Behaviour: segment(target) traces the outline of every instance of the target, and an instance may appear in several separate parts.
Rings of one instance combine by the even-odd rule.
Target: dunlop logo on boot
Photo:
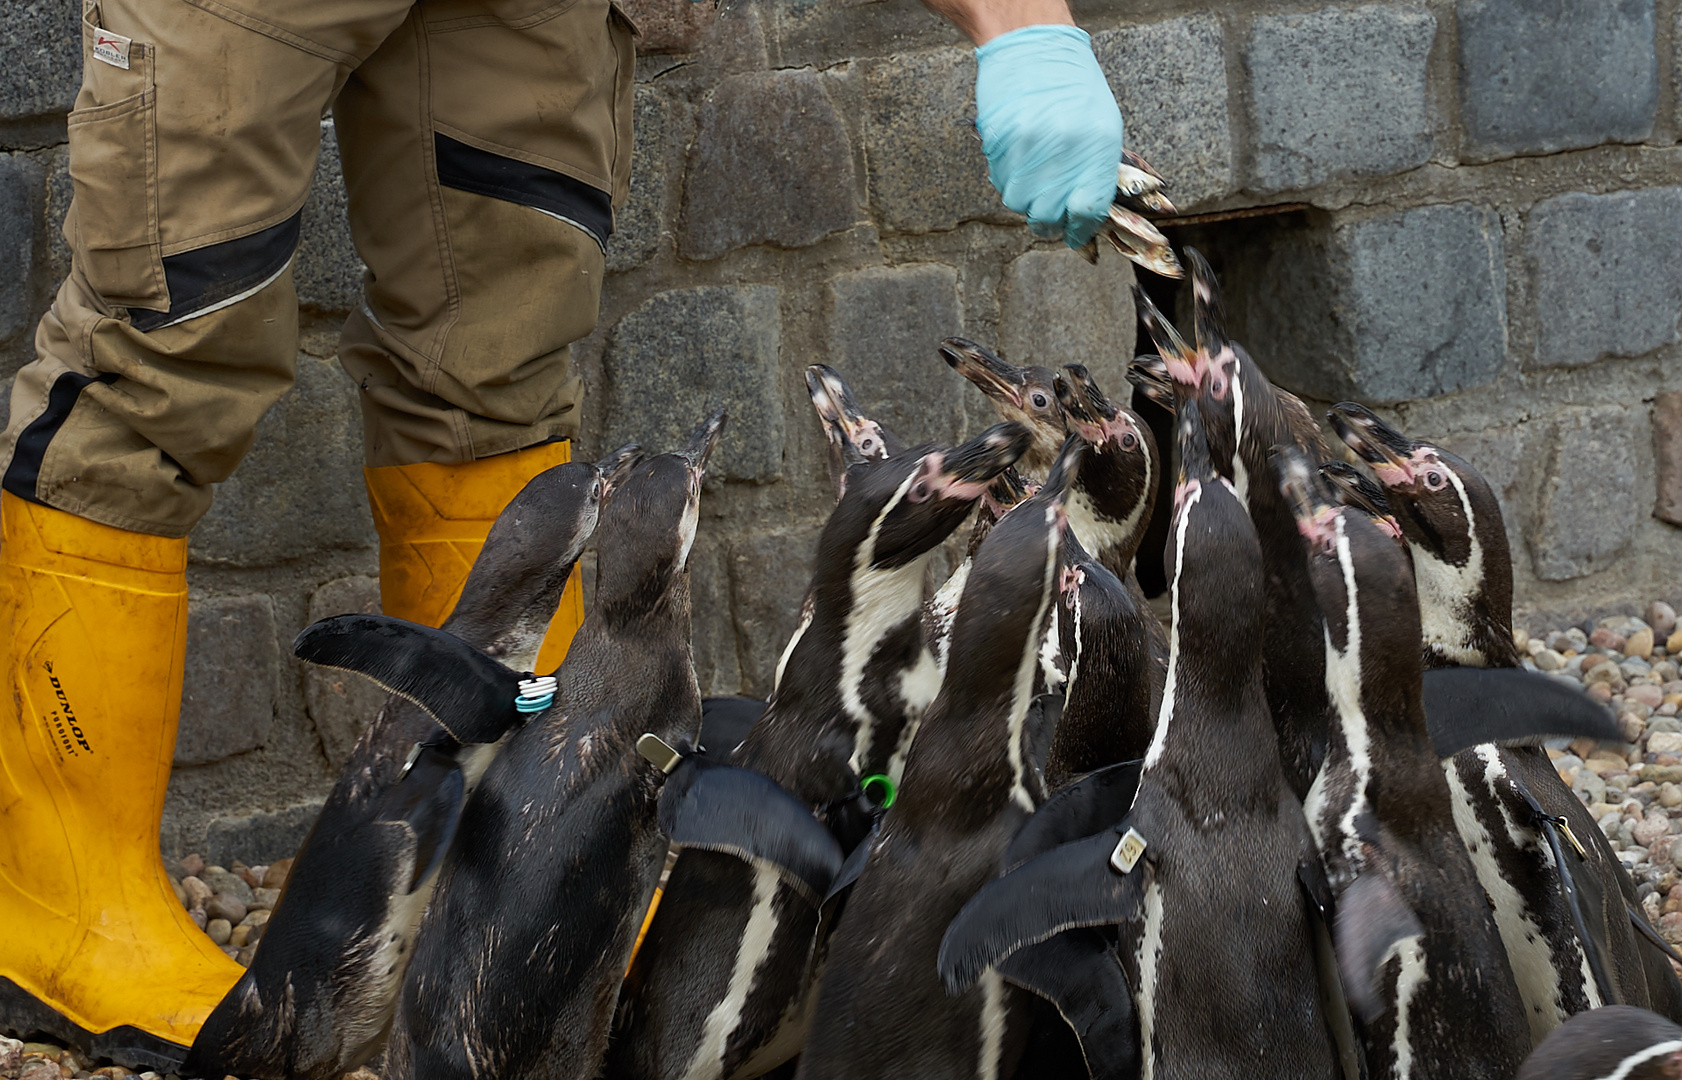
[[[51,714],[50,721],[63,748],[72,756],[78,756],[78,748],[91,754],[92,748],[78,723],[65,691],[58,677],[54,675],[51,660],[42,664],[54,689],[58,704]]]

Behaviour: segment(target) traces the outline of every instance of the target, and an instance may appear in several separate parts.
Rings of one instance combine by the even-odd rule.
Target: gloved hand
[[[977,49],[977,126],[990,167],[990,179],[1009,209],[1025,214],[1036,235],[1062,235],[1069,247],[1080,248],[1095,235],[1113,200],[1123,141],[1123,119],[1084,30],[1068,25],[1033,25],[1002,34]]]

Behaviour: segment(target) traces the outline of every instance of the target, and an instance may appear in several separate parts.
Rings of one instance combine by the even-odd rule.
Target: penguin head
[[[1580,1012],[1549,1033],[1520,1066],[1516,1080],[1598,1080],[1615,1077],[1625,1080],[1682,1080],[1682,1027],[1653,1012],[1633,1006],[1613,1005]]]
[[[1342,505],[1335,487],[1293,446],[1277,451],[1274,460],[1280,490],[1306,546],[1309,574],[1332,648],[1344,654],[1358,637],[1359,651],[1374,662],[1354,668],[1358,674],[1400,664],[1417,664],[1421,635],[1416,588],[1408,554],[1367,512]],[[1359,632],[1351,627],[1358,620]]]
[[[696,534],[700,497],[706,466],[725,422],[726,412],[720,407],[697,427],[683,449],[645,459],[628,470],[623,480],[614,486],[601,511],[597,549],[596,607],[612,622],[649,612],[662,603],[671,586],[684,569]]]
[[[807,367],[805,378],[812,403],[826,434],[829,446],[829,470],[838,501],[845,493],[847,469],[868,460],[881,460],[900,452],[902,445],[896,436],[878,422],[862,414],[847,383],[834,369],[821,363]]]
[[[1020,471],[1035,479],[1044,477],[1053,465],[1065,439],[1065,419],[1055,388],[1055,376],[1049,369],[1037,366],[1018,367],[1003,360],[985,347],[962,338],[953,337],[941,342],[940,354],[952,368],[971,382],[988,397],[1000,421],[1020,423],[1032,433],[1032,442],[1017,466]]]
[[[1018,675],[1026,659],[1038,654],[1061,580],[1062,544],[1069,531],[1065,504],[1086,448],[1081,440],[1071,436],[1059,453],[1046,480],[1036,493],[1003,518],[987,535],[976,552],[953,623],[950,672],[941,691],[985,700],[1019,692]],[[1026,710],[1026,699],[1016,703]]]
[[[849,470],[846,492],[825,528],[819,549],[819,563],[855,569],[893,569],[907,565],[939,545],[963,522],[993,481],[1025,452],[1033,436],[1021,424],[1003,422],[955,448],[920,447],[879,462],[868,462]]]
[[[1334,406],[1327,415],[1341,439],[1370,467],[1414,555],[1415,574],[1431,579],[1434,587],[1421,591],[1428,646],[1440,653],[1471,649],[1480,654],[1458,656],[1457,663],[1517,663],[1510,636],[1512,588],[1510,554],[1500,507],[1486,480],[1469,463],[1439,446],[1415,440],[1389,426],[1361,404],[1346,402]]]
[[[1332,495],[1343,505],[1367,515],[1383,532],[1405,548],[1406,542],[1399,523],[1391,509],[1384,489],[1362,471],[1344,461],[1329,461],[1321,463],[1319,470],[1321,477],[1329,484]]]
[[[1142,507],[1148,507],[1155,499],[1160,469],[1156,443],[1148,425],[1137,414],[1110,401],[1084,366],[1072,363],[1057,376],[1057,392],[1072,432],[1086,442],[1090,458],[1113,464],[1115,471],[1106,473],[1105,491],[1093,495],[1105,499],[1104,513],[1112,520],[1126,520]],[[1139,512],[1136,528],[1142,533],[1147,518]]]
[[[601,503],[611,485],[626,476],[643,454],[638,446],[629,443],[598,463],[570,462],[547,469],[528,482],[496,518],[463,586],[461,595],[446,625],[455,634],[486,642],[486,652],[519,668],[529,667],[558,606],[564,586],[584,548],[597,527]]]

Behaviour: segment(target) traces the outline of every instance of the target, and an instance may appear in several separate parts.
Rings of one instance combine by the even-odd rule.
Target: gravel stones
[[[204,929],[207,935],[213,943],[219,946],[224,946],[229,943],[232,931],[232,925],[228,919],[223,917],[217,917],[209,920]]]
[[[247,913],[246,905],[238,897],[226,892],[218,892],[207,901],[205,910],[211,925],[220,920],[225,920],[230,924],[242,921]]]
[[[15,1080],[22,1071],[24,1054],[22,1041],[0,1036],[0,1077]]]
[[[262,880],[262,887],[277,890],[283,889],[294,862],[293,856],[275,861],[268,866]]]

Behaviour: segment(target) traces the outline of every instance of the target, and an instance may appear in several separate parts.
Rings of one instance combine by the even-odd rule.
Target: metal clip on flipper
[[[645,733],[639,737],[636,746],[637,752],[668,776],[682,760],[682,754],[653,733]]]

